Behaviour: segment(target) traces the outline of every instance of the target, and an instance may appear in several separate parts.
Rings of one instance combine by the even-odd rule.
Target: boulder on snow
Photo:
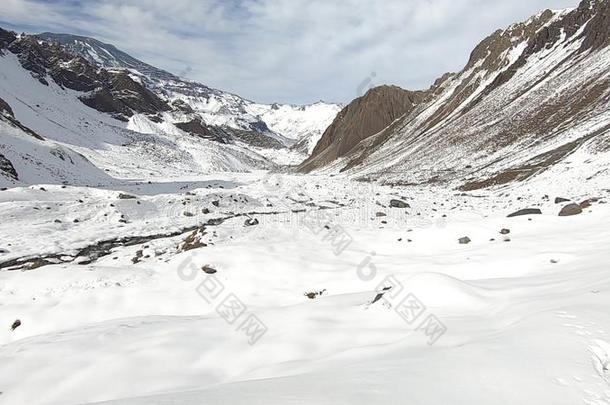
[[[118,198],[124,200],[133,199],[137,199],[137,197],[129,194],[121,193],[118,196]]]
[[[203,271],[207,274],[214,274],[218,271],[209,265],[205,265],[202,267],[202,271]]]
[[[572,216],[580,214],[583,212],[581,206],[577,204],[572,203],[567,205],[563,207],[559,214],[559,216],[563,217],[568,216]]]
[[[390,202],[390,206],[393,208],[401,208],[399,209],[411,208],[409,204],[401,200],[396,199],[392,199]]]
[[[466,236],[467,237],[463,237],[459,239],[459,243],[462,244],[468,244],[472,241],[471,240],[470,238]]]
[[[377,218],[381,217],[385,217],[388,215],[382,212],[378,212],[375,214]]]
[[[529,209],[524,209],[520,210],[508,215],[507,217],[509,218],[521,216],[534,215],[541,215],[542,213],[543,212],[539,209],[535,208],[527,208]]]
[[[259,224],[259,223],[258,219],[254,218],[255,219],[249,218],[244,222],[244,226],[255,226]]]
[[[556,199],[555,197],[555,204],[558,204],[566,202],[570,202],[571,200],[561,197],[557,197]]]
[[[17,320],[15,320],[11,327],[11,331],[13,331],[18,328],[21,324],[21,322],[18,318]]]
[[[580,209],[585,209],[591,207],[592,204],[599,201],[599,198],[590,198],[580,203],[579,206],[582,208]]]
[[[509,233],[511,232],[510,229],[507,229],[505,228],[501,230],[500,233],[500,234],[505,235],[511,234]]]

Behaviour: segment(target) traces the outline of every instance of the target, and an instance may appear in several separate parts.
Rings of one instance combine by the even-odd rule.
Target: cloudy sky
[[[395,84],[410,89],[426,88],[443,72],[461,70],[475,44],[498,28],[523,20],[545,8],[557,9],[577,6],[577,0],[251,0],[0,0],[0,27],[27,32],[47,31],[87,35],[108,42],[149,63],[214,87],[233,92],[255,101],[270,102],[308,103],[320,100],[346,102],[355,97],[361,84],[371,78],[374,84]]]

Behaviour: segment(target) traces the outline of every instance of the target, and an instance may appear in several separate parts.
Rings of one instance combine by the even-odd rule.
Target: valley
[[[0,404],[76,405],[305,404],[610,404],[610,248],[610,0],[584,0],[575,8],[545,11],[493,33],[476,46],[463,70],[443,75],[425,90],[406,90],[394,85],[376,86],[345,105],[320,101],[305,105],[256,102],[159,69],[95,38],[68,34],[22,34],[0,29]]]

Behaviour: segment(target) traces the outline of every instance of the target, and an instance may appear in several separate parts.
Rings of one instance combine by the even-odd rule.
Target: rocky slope
[[[311,171],[348,154],[358,143],[381,131],[397,119],[410,112],[426,98],[426,92],[411,92],[395,86],[380,86],[370,90],[362,97],[355,100],[343,109],[324,133],[307,160],[300,165],[300,169],[304,171]]]
[[[94,65],[110,69],[118,69],[126,71],[145,85],[174,108],[185,112],[198,114],[207,125],[221,128],[226,131],[238,130],[238,135],[248,131],[253,132],[246,137],[254,140],[255,144],[275,144],[271,138],[288,147],[296,142],[315,143],[321,134],[330,124],[340,109],[339,105],[320,102],[311,105],[301,106],[276,104],[270,105],[254,103],[236,95],[211,88],[200,83],[184,79],[134,58],[110,44],[106,44],[92,38],[66,34],[42,33],[36,37],[61,44],[72,53],[80,56]],[[255,139],[258,133],[264,139]]]
[[[427,100],[391,126],[351,148],[348,154],[327,165],[324,170],[332,172],[342,171],[356,177],[408,184],[413,183],[447,182],[466,190],[470,190],[529,179],[552,171],[581,182],[608,172],[610,141],[610,34],[609,28],[610,0],[585,0],[575,9],[559,11],[544,11],[526,21],[495,32],[475,48],[466,67],[458,74],[448,74],[439,79],[429,92]]]
[[[19,36],[7,31],[0,31],[0,40],[4,47],[0,49],[0,95],[4,122],[0,144],[2,151],[4,173],[9,173],[7,160],[12,165],[18,176],[0,176],[1,185],[12,185],[38,183],[61,183],[89,185],[108,185],[118,178],[174,177],[184,175],[199,175],[216,171],[244,171],[272,168],[276,165],[240,139],[215,127],[202,123],[198,115],[181,111],[168,104],[125,70],[110,70],[92,65],[85,59],[70,53],[59,45],[38,40],[26,35]],[[84,164],[64,164],[71,161]]]
[[[320,103],[309,106],[270,106],[253,103],[238,96],[213,89],[199,83],[188,81],[138,60],[112,46],[90,38],[49,34],[35,36],[15,33],[0,29],[0,107],[5,112],[4,122],[47,143],[57,142],[69,151],[80,154],[110,176],[98,176],[94,170],[84,170],[78,184],[95,184],[112,181],[113,177],[135,177],[195,175],[217,171],[244,171],[273,168],[280,164],[294,164],[305,158],[305,150],[297,151],[288,148],[296,142],[310,143],[312,138],[318,137],[334,117],[337,106]],[[48,165],[41,164],[49,170],[38,171],[38,182],[68,182]],[[3,184],[27,183],[35,177],[13,175],[4,177]],[[36,146],[29,143],[21,144],[21,156],[35,155]],[[14,173],[9,163],[17,157],[2,156],[3,173]],[[14,148],[8,137],[1,137],[0,148]],[[15,163],[17,174],[25,170]]]

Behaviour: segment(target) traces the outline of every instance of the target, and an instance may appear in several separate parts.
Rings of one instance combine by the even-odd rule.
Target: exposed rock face
[[[167,81],[176,77],[167,72],[145,63],[137,59],[118,49],[111,44],[107,44],[93,38],[86,37],[69,34],[59,34],[46,32],[35,36],[46,41],[59,43],[72,53],[76,55],[80,55],[93,65],[101,64],[105,67],[112,68],[128,68],[136,70],[150,76],[154,76]]]
[[[331,125],[325,132],[313,151],[311,157],[300,165],[300,171],[308,172],[331,162],[348,154],[358,143],[381,131],[398,118],[412,111],[424,98],[427,93],[418,91],[414,92],[405,90],[395,86],[380,86],[370,90],[362,97],[355,100],[342,110]]]
[[[158,112],[169,110],[169,106],[154,94],[139,83],[130,78],[125,72],[109,72],[101,69],[100,79],[104,81],[94,90],[89,95],[81,97],[81,101],[91,107],[103,112],[119,114],[128,118],[135,113],[143,113],[154,114]]]
[[[13,42],[16,38],[16,36],[13,32],[4,30],[5,29],[0,28],[0,52],[4,49],[8,47],[9,44]]]
[[[168,72],[150,65],[133,57],[111,45],[92,38],[68,34],[43,33],[35,36],[39,39],[60,44],[70,53],[82,57],[92,65],[112,71],[127,70],[147,89],[169,104],[179,117],[177,121],[200,120],[208,130],[215,132],[213,136],[206,134],[204,138],[222,142],[229,136],[230,140],[240,141],[252,146],[259,147],[286,148],[296,141],[302,139],[306,152],[310,150],[309,145],[313,138],[317,138],[328,125],[326,116],[330,110],[335,111],[335,106],[325,111],[324,103],[303,107],[280,105],[268,106],[251,102],[236,95],[221,91],[190,80],[184,79]],[[100,92],[92,103],[103,106],[104,110],[117,109],[108,99],[108,94]],[[164,119],[157,116],[148,116],[154,122],[160,122]],[[201,129],[189,132],[197,136],[202,136]],[[276,114],[269,114],[269,111],[282,111]],[[312,110],[318,113],[311,114]]]
[[[12,164],[6,157],[1,154],[0,155],[0,175],[4,175],[14,180],[19,180],[18,175],[15,169]]]
[[[178,123],[174,125],[184,131],[192,134],[199,137],[219,142],[225,144],[229,142],[230,137],[228,133],[217,127],[212,127],[208,126],[199,119],[194,119],[188,122]]]
[[[436,82],[416,108],[378,133],[353,146],[337,163],[333,154],[323,155],[329,143],[319,143],[316,153],[302,167],[305,171],[322,167],[327,172],[341,171],[360,179],[385,181],[394,184],[411,184],[450,183],[463,190],[473,190],[527,180],[568,159],[576,150],[592,154],[610,152],[610,0],[584,0],[577,9],[560,11],[544,11],[526,21],[495,32],[479,44],[472,53],[469,62],[460,73],[445,75]]]
[[[136,113],[147,113],[154,114],[161,111],[166,111],[171,108],[161,99],[141,84],[134,80],[125,71],[112,71],[95,66],[85,59],[68,51],[58,43],[42,41],[34,36],[24,35],[18,38],[12,33],[2,30],[0,34],[0,47],[5,48],[17,56],[22,66],[43,84],[48,85],[49,77],[60,86],[73,90],[90,93],[80,98],[85,104],[102,112],[114,114],[119,118],[124,120]]]
[[[19,122],[14,116],[13,110],[7,102],[0,98],[0,121],[8,122],[12,126],[20,129],[29,135],[39,140],[44,140],[44,138],[39,135]]]
[[[14,117],[14,113],[13,113],[12,109],[9,104],[2,99],[0,97],[0,114],[2,114],[6,116]]]

